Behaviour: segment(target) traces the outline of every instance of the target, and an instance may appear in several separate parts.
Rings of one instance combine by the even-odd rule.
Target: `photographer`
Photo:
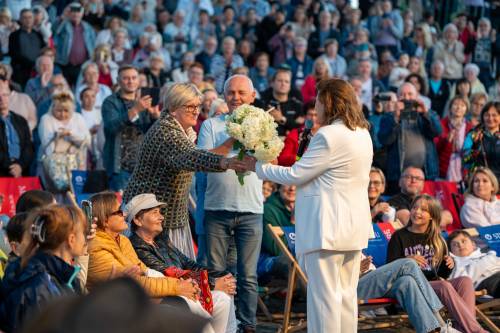
[[[387,166],[388,192],[393,194],[397,187],[397,182],[401,173],[406,167],[411,166],[423,169],[425,173],[425,178],[431,180],[435,179],[438,175],[438,161],[436,149],[433,142],[434,138],[441,134],[442,130],[438,115],[433,110],[428,110],[420,99],[417,99],[418,95],[417,91],[413,84],[409,83],[405,83],[399,88],[398,95],[400,102],[394,112],[384,114],[380,122],[380,127],[378,135],[381,144],[387,147]]]
[[[385,172],[386,171],[387,155],[387,148],[378,140],[378,134],[380,130],[380,125],[384,115],[388,113],[391,114],[396,111],[398,98],[394,92],[387,92],[385,93],[380,93],[374,96],[373,101],[373,113],[368,118],[370,125],[370,132],[372,139],[373,147],[374,151],[373,166],[380,168]]]

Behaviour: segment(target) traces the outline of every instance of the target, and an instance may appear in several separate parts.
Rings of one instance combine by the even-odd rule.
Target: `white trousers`
[[[357,287],[359,276],[361,255],[361,251],[342,251],[320,250],[301,255],[299,261],[308,278],[307,293],[307,332],[312,333],[357,333],[357,326],[358,305],[357,298]]]
[[[223,292],[212,290],[213,306],[213,311],[211,316],[201,305],[200,302],[196,302],[185,297],[182,297],[187,303],[191,312],[209,320],[209,324],[205,328],[202,333],[235,333],[237,329],[237,322],[235,314],[234,298]]]

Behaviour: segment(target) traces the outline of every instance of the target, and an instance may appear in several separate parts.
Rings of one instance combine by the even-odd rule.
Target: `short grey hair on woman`
[[[225,100],[221,98],[216,98],[212,103],[209,112],[208,117],[211,118],[213,117],[220,105],[226,104]]]
[[[200,103],[203,97],[203,95],[195,85],[190,83],[175,83],[169,87],[164,97],[163,104],[167,112],[172,112],[187,104],[190,101],[194,99],[199,99]]]
[[[380,177],[383,184],[385,187],[386,181],[386,180],[385,176],[383,172],[380,168],[375,167],[371,167],[370,172],[371,173],[377,173]]]

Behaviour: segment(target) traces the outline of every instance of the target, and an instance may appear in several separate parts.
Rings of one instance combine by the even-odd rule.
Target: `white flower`
[[[270,114],[259,108],[245,104],[239,107],[230,115],[226,118],[226,129],[229,135],[234,138],[243,145],[245,150],[253,152],[254,156],[259,160],[267,162],[274,160],[280,153],[284,145],[277,133],[277,125]]]

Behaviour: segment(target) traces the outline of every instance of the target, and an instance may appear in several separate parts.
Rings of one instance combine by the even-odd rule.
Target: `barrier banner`
[[[4,214],[11,217],[16,213],[15,209],[17,201],[22,194],[27,191],[32,190],[38,189],[42,189],[39,178],[37,177],[26,177],[16,178],[0,177],[0,214]]]

